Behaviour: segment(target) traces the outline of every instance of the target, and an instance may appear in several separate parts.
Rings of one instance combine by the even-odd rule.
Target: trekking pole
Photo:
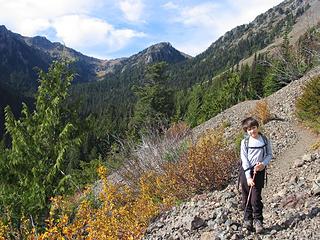
[[[247,209],[251,196],[251,194],[253,186],[250,186],[250,188],[247,200],[244,212],[244,215],[246,213]],[[254,181],[256,174],[256,172],[254,172],[253,178],[253,182]]]

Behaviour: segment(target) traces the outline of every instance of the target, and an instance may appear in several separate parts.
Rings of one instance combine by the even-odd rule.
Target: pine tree
[[[260,99],[262,96],[263,98],[263,80],[265,77],[265,72],[266,72],[265,68],[259,61],[256,54],[254,56],[254,60],[251,68],[251,72],[250,83],[252,91],[253,97],[256,99]]]
[[[138,99],[134,107],[134,114],[129,124],[130,129],[132,134],[137,136],[139,133],[143,133],[146,128],[156,128],[161,124],[166,124],[171,118],[173,114],[174,110],[174,106],[173,91],[165,85],[168,79],[168,78],[165,74],[165,69],[167,65],[165,62],[161,62],[152,65],[147,68],[144,81],[144,86],[140,87],[134,87],[133,90]]]
[[[191,92],[189,96],[189,102],[185,119],[188,124],[192,127],[194,127],[199,123],[200,113],[200,108],[203,102],[203,97],[202,99],[203,93],[201,86],[197,85],[193,87]]]
[[[255,96],[254,92],[252,88],[252,85],[250,84],[251,74],[250,68],[248,64],[243,65],[245,66],[241,65],[240,73],[239,74],[241,85],[241,91],[243,95],[251,99]]]
[[[281,86],[278,80],[277,75],[274,68],[272,68],[267,72],[267,76],[264,78],[263,83],[263,94],[265,97],[270,95],[275,92],[281,88]],[[275,65],[277,64],[275,60],[273,64]]]

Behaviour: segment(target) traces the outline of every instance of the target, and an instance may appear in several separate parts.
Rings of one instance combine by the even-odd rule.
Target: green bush
[[[311,127],[318,132],[320,132],[320,76],[318,76],[314,78],[305,86],[304,91],[302,95],[298,100],[296,106],[296,112],[299,118],[309,126]]]
[[[239,131],[236,135],[235,138],[234,143],[235,141],[235,149],[236,153],[238,153],[240,157],[241,142],[244,137],[244,133],[243,131]]]

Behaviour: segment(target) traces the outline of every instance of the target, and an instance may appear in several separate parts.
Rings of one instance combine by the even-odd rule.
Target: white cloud
[[[209,46],[209,44],[210,40],[208,38],[207,41],[205,39],[201,41],[197,41],[195,40],[183,42],[173,43],[174,47],[178,49],[178,50],[191,56],[195,56],[200,53],[206,50]]]
[[[85,45],[95,45],[105,40],[105,39],[109,32],[113,30],[113,27],[109,24],[99,19],[92,18],[84,16],[76,15],[69,15],[67,16],[61,17],[54,20],[53,25],[56,30],[58,38],[62,39],[65,44],[69,46],[79,47],[83,47]]]
[[[173,18],[175,22],[181,23],[189,28],[193,28],[198,34],[203,35],[204,38],[208,38],[212,42],[214,38],[222,34],[228,30],[232,27],[236,25],[236,21],[237,16],[232,16],[229,12],[224,10],[224,6],[217,4],[206,2],[198,5],[181,7],[180,11],[176,11],[177,17]]]
[[[106,48],[111,49],[107,52],[113,52],[122,48],[134,37],[145,37],[144,33],[139,32],[129,29],[116,29],[110,24],[100,19],[77,15],[71,15],[58,18],[54,21],[53,25],[57,32],[57,36],[68,46],[72,46],[74,48],[79,48],[99,46],[105,45]]]
[[[56,34],[55,40],[63,42],[67,46],[87,54],[87,51],[93,52],[93,47],[103,48],[105,53],[114,52],[126,46],[134,37],[144,37],[146,34],[126,28],[116,28],[105,20],[89,16],[100,6],[107,3],[103,0],[47,0],[43,1],[35,0],[0,0],[0,23],[5,25],[11,30],[26,36],[34,36],[38,34],[45,34],[46,31],[51,30]],[[123,11],[127,8],[131,10],[126,11],[127,17],[134,21],[140,18],[143,4],[140,0],[137,5],[130,1],[122,1]],[[116,3],[108,1],[109,6]]]
[[[274,6],[275,6],[283,1],[284,0],[267,0],[269,1],[263,0],[239,0],[235,1],[231,0],[228,0],[228,2],[237,13],[239,13],[237,17],[235,19],[234,24],[237,24],[237,22],[248,23],[251,21],[253,21],[255,17],[262,13],[266,12],[266,11]]]
[[[143,12],[144,8],[144,4],[143,4],[142,0],[123,0],[119,1],[119,6],[124,15],[126,19],[132,22],[140,22],[141,20],[141,16]]]
[[[183,29],[184,28],[188,29],[188,33],[185,37],[189,37],[186,42],[184,39],[183,41],[177,42],[175,44],[179,50],[188,54],[194,56],[202,52],[207,49],[210,45],[220,34],[224,33],[228,23],[222,19],[220,15],[221,11],[220,10],[221,6],[217,4],[210,3],[206,2],[208,3],[204,3],[192,6],[177,7],[176,9],[180,9],[180,11],[176,10],[175,13],[177,16],[172,18],[174,22],[180,23],[184,25]]]
[[[166,9],[170,10],[174,10],[179,8],[179,6],[174,3],[170,1],[171,2],[168,2],[162,5],[163,8]]]
[[[107,40],[107,42],[110,47],[112,46],[113,52],[114,52],[124,47],[132,38],[137,37],[145,37],[146,35],[145,33],[139,32],[134,31],[130,29],[118,29],[110,32],[110,36]]]
[[[211,45],[218,37],[223,35],[226,32],[239,25],[253,21],[256,16],[266,11],[270,8],[280,3],[283,0],[236,0],[238,1],[228,0],[222,4],[206,2],[191,6],[178,6],[171,2],[166,3],[164,6],[168,9],[175,7],[175,16],[171,18],[174,22],[183,24],[189,31],[193,31],[194,36],[203,36],[199,39],[191,38],[188,43],[184,42],[176,43],[176,46],[182,51],[193,56],[203,51]]]
[[[199,27],[201,28],[211,26],[215,24],[214,12],[216,11],[217,5],[212,3],[203,3],[205,4],[200,4],[195,6],[182,8],[180,15],[176,20],[179,21],[188,26]]]
[[[90,1],[84,0],[47,0],[43,1],[35,0],[0,0],[0,19],[1,23],[7,25],[11,29],[25,35],[33,35],[49,26],[50,21],[60,16],[71,14],[85,14],[92,10],[95,6],[99,5],[101,0],[94,0]]]

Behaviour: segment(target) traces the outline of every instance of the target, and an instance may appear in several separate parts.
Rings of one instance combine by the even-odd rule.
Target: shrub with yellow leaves
[[[50,212],[51,216],[47,221],[47,227],[45,232],[37,238],[41,240],[48,239],[122,239],[140,239],[151,218],[159,212],[159,204],[154,201],[148,194],[149,189],[145,187],[142,179],[141,184],[141,192],[137,193],[133,192],[129,187],[123,186],[119,186],[112,184],[107,180],[105,167],[99,167],[98,171],[103,187],[95,203],[87,199],[83,199],[72,222],[67,215],[61,213],[60,217],[54,216],[55,208],[59,206],[59,202],[63,199],[59,198],[57,200],[53,199],[53,203],[54,209]]]
[[[6,224],[1,221],[0,222],[0,240],[5,240],[6,238],[6,233],[7,233],[9,228],[8,227]]]
[[[15,227],[18,225],[13,224],[14,221],[10,214],[9,215],[7,211],[4,211],[1,216],[0,221],[0,240],[17,239],[25,239],[26,237],[27,236],[32,235],[33,231],[32,226],[32,221],[24,216],[22,216],[19,226],[20,227]],[[33,218],[30,215],[31,219]]]

